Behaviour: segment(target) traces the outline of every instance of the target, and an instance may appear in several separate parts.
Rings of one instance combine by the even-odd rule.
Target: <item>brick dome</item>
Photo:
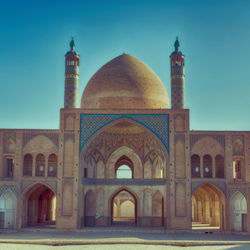
[[[138,59],[128,54],[122,54],[107,63],[97,71],[89,81],[82,95],[81,102],[81,108],[84,109],[169,109],[169,100],[167,92],[162,82],[152,69],[150,68]]]

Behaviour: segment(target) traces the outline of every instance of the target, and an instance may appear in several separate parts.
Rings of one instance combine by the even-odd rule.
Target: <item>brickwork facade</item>
[[[79,56],[74,50],[74,43],[72,43],[70,52],[66,54],[65,106],[60,111],[60,128],[55,130],[0,129],[0,228],[17,228],[55,222],[57,229],[76,229],[88,226],[111,226],[117,223],[135,224],[142,227],[151,226],[173,229],[192,229],[198,223],[226,231],[250,231],[250,131],[189,131],[189,110],[185,109],[184,76],[184,56],[178,51],[179,43],[175,43],[176,49],[171,56],[172,109],[166,99],[162,109],[162,99],[158,100],[157,108],[142,107],[126,109],[126,102],[134,91],[138,91],[132,100],[141,105],[149,105],[149,102],[140,91],[129,85],[129,78],[126,74],[135,75],[142,81],[145,68],[138,60],[128,55],[120,56],[115,62],[126,66],[126,70],[113,62],[111,72],[105,71],[110,99],[116,86],[112,81],[112,74],[116,75],[115,79],[127,85],[126,94],[123,93],[119,102],[119,108],[96,108],[95,97],[99,104],[108,107],[115,100],[102,99],[105,93],[97,97],[90,87],[95,79],[103,79],[101,75],[95,76],[90,80],[88,92],[93,105],[88,104],[88,108],[78,108],[78,90]],[[160,82],[158,78],[154,83],[151,70],[145,74],[152,76],[152,88]],[[129,173],[130,177],[120,178],[119,173]],[[100,70],[95,74],[104,74]],[[69,69],[75,72],[69,74]],[[119,72],[124,70],[130,73]],[[81,101],[84,103],[84,94]],[[135,66],[137,72],[133,72]]]

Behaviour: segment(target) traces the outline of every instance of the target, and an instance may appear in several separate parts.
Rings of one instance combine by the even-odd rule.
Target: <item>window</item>
[[[215,158],[215,162],[216,174],[216,178],[224,178],[224,157],[221,155],[217,155]]]
[[[45,162],[45,158],[43,154],[38,154],[36,157],[36,176],[44,176]]]
[[[133,164],[131,160],[127,157],[125,155],[121,157],[120,157],[116,163],[115,166],[115,174],[116,178],[121,178],[132,179],[134,177],[133,168]]]
[[[14,159],[10,158],[6,158],[5,163],[5,177],[9,178],[13,178],[14,172]]]
[[[212,176],[212,157],[209,155],[205,155],[203,158],[203,165],[204,173],[203,171],[204,178],[211,178]]]
[[[23,176],[32,176],[32,164],[33,158],[31,154],[27,154],[24,156],[23,165]]]
[[[192,155],[191,160],[191,176],[195,178],[200,177],[200,158],[199,156],[195,154],[196,155]]]
[[[236,179],[241,179],[241,160],[239,159],[237,159],[233,161],[233,178]]]
[[[128,179],[132,179],[132,172],[130,167],[126,165],[121,165],[116,171],[116,178],[119,179],[123,178]]]
[[[51,154],[48,159],[48,177],[56,177],[57,175],[57,156],[55,154]]]

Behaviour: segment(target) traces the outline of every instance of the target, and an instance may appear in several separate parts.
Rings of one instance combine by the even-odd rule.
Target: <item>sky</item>
[[[250,130],[250,45],[250,0],[178,0],[174,1],[146,0],[112,0],[66,1],[62,0],[10,1],[0,0],[0,50],[1,54],[0,65],[0,128],[59,129],[59,110],[64,106],[64,55],[69,49],[70,39],[74,36],[77,51],[80,55],[79,100],[89,79],[102,65],[123,53],[128,53],[138,58],[152,68],[163,82],[171,98],[170,66],[169,56],[174,49],[173,45],[178,35],[180,43],[180,50],[185,54],[186,86],[186,108],[190,109],[190,130]]]

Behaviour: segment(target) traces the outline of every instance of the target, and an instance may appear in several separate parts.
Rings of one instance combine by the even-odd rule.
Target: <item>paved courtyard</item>
[[[194,232],[196,231],[190,232],[179,231],[177,232],[151,229],[127,228],[126,229],[117,227],[118,228],[89,228],[75,232],[62,231],[58,233],[55,229],[46,230],[35,228],[24,229],[18,232],[10,231],[9,232],[3,231],[0,232],[0,249],[14,250],[25,249],[39,250],[42,249],[57,249],[61,250],[86,249],[84,250],[93,249],[108,250],[117,249],[121,250],[125,249],[142,250],[152,249],[156,250],[169,249],[182,249],[184,248],[189,250],[208,249],[235,249],[239,250],[250,249],[250,236],[225,233],[213,231],[209,232],[204,231]]]
[[[85,245],[63,246],[59,246],[55,248],[54,246],[34,245],[30,245],[10,244],[0,244],[0,249],[7,250],[41,250],[56,250],[54,249],[63,250],[118,250],[116,249],[122,250],[126,250],[130,249],[137,250],[177,250],[181,249],[190,250],[206,250],[210,249],[221,250],[227,249],[232,250],[249,250],[250,246],[213,246],[214,247],[208,246],[196,246],[188,247],[174,246],[152,245],[118,245],[109,244],[107,245]]]

